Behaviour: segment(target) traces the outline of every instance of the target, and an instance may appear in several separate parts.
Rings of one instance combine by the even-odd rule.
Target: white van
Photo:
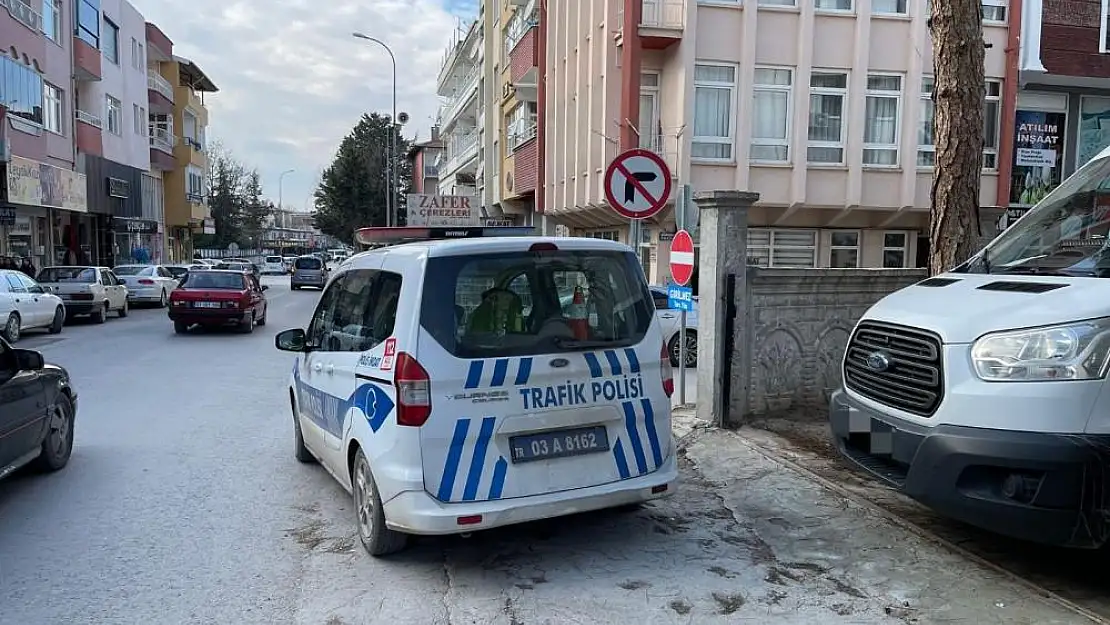
[[[843,361],[844,387],[831,398],[830,417],[835,442],[845,458],[942,514],[996,532],[1031,541],[1078,547],[1098,547],[1107,541],[1110,485],[1110,386],[1106,378],[1110,360],[1110,150],[1105,150],[1062,184],[970,260],[950,271],[888,295],[865,313],[850,338]]]
[[[347,259],[329,282],[306,329],[286,330],[275,337],[277,348],[297,353],[289,385],[298,460],[320,462],[353,496],[359,534],[367,550],[377,557],[403,548],[407,534],[454,534],[656,499],[672,494],[678,471],[670,422],[671,368],[650,293],[634,253],[625,245],[597,239],[520,236],[415,242],[379,248]],[[440,232],[440,236],[474,236],[474,230]],[[559,302],[567,292],[578,295],[568,307]],[[398,228],[411,238],[413,228]]]
[[[278,275],[287,273],[284,260],[282,256],[274,255],[264,257],[264,259],[261,267],[261,274],[265,275],[272,274]]]

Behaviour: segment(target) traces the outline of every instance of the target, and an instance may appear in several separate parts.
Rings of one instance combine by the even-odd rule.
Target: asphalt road
[[[169,623],[255,624],[430,623],[642,622],[646,608],[669,621],[701,612],[710,623],[721,610],[714,588],[736,585],[708,567],[719,560],[740,568],[750,555],[742,541],[718,542],[720,536],[731,535],[735,521],[711,488],[693,474],[678,496],[638,511],[601,513],[458,538],[426,539],[389,561],[371,560],[357,543],[348,495],[319,467],[295,462],[285,387],[293,358],[272,348],[276,331],[305,324],[319,295],[312,291],[289,292],[286,279],[268,276],[269,324],[252,335],[216,332],[176,336],[163,310],[133,310],[130,317],[96,325],[78,321],[58,335],[28,334],[18,346],[37,349],[69,370],[80,395],[74,455],[65,471],[51,475],[19,474],[0,483],[0,625],[40,625]],[[662,570],[672,590],[653,595]]]

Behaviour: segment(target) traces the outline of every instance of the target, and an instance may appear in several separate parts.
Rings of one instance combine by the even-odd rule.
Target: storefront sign
[[[80,212],[87,212],[87,198],[86,175],[13,155],[8,165],[8,202],[16,204],[48,207]]]
[[[120,233],[143,234],[155,234],[158,230],[158,223],[155,221],[117,217],[113,220],[115,232]]]
[[[31,236],[32,228],[31,218],[26,216],[16,216],[9,229],[9,235],[20,236]]]
[[[468,196],[429,195],[421,194],[408,194],[407,199],[407,226],[445,227],[477,227],[482,225],[478,207],[475,203],[476,198]]]
[[[14,207],[6,207],[0,206],[0,225],[5,226],[9,226],[14,225],[16,218],[16,213]]]
[[[1061,182],[1063,147],[1063,135],[1066,124],[1066,115],[1062,113],[1022,110],[1018,110],[1015,115],[1014,164],[1011,184],[1010,205],[1030,206],[1040,201]]]
[[[511,218],[482,218],[482,225],[486,227],[513,227],[516,225],[516,221]]]
[[[129,191],[130,189],[130,184],[128,181],[116,178],[108,177],[107,180],[108,195],[111,197],[126,199],[130,197]]]

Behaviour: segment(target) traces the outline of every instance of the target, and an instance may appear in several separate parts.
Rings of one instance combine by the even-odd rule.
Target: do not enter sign
[[[692,238],[686,230],[679,230],[672,241],[670,255],[670,268],[672,277],[675,283],[684,286],[688,285],[694,272],[694,250]]]

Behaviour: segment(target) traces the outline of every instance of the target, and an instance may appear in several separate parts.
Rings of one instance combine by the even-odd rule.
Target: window
[[[5,273],[4,276],[8,285],[8,292],[13,293],[22,293],[26,292],[26,288],[16,273]]]
[[[846,103],[848,78],[846,73],[832,73],[815,71],[811,74],[810,107],[808,134],[807,161],[811,163],[830,164],[842,164],[844,160],[845,130],[844,116]]]
[[[853,5],[852,0],[814,0],[815,9],[819,11],[853,11]]]
[[[863,165],[889,167],[898,165],[899,114],[902,86],[902,77],[897,75],[886,75],[875,74],[867,76],[866,106],[866,115],[864,133]]]
[[[131,60],[133,68],[139,70],[145,70],[146,66],[144,55],[144,46],[135,38],[131,38]]]
[[[106,95],[106,112],[107,128],[109,132],[118,135],[122,135],[122,105],[121,101],[109,95]]]
[[[28,66],[6,56],[0,56],[0,76],[3,80],[0,84],[0,102],[8,107],[8,114],[36,124],[43,124],[43,111],[44,85],[41,75]]]
[[[907,0],[872,0],[872,13],[879,15],[908,15],[908,5]]]
[[[510,140],[505,144],[511,150],[515,150],[528,141],[536,137],[537,121],[537,105],[533,102],[526,102],[517,105],[507,117],[507,133]]]
[[[811,268],[816,266],[816,246],[817,230],[795,230],[749,229],[747,237],[748,241],[748,264],[765,267]]]
[[[1001,91],[1002,85],[1000,81],[988,80],[985,86],[984,117],[984,137],[983,169],[994,170],[998,168],[998,159],[999,131],[1001,108]]]
[[[905,268],[908,256],[908,237],[906,233],[892,232],[883,232],[882,268]]]
[[[790,7],[796,7],[796,0],[758,0],[758,6],[767,6]]]
[[[789,158],[789,129],[791,117],[791,94],[793,69],[755,68],[754,72],[752,137],[750,158],[758,161],[787,162]]]
[[[691,158],[708,160],[729,161],[733,159],[733,128],[734,94],[736,78],[736,67],[731,65],[718,65],[696,64],[694,74],[695,98],[694,123],[691,152]]]
[[[528,252],[509,252],[460,257],[428,259],[419,324],[448,352],[460,358],[508,357],[580,350],[579,341],[586,340],[600,348],[628,347],[640,342],[653,322],[654,306],[636,257],[631,251],[562,251],[545,254],[541,262]],[[571,322],[576,296],[584,298],[586,325],[581,329]],[[453,306],[443,306],[444,293],[452,294]]]
[[[101,20],[100,7],[100,0],[77,0],[77,26],[76,33],[79,39],[96,49],[100,49],[100,24]]]
[[[860,254],[860,231],[831,231],[830,236],[830,268],[859,268]]]
[[[102,33],[103,37],[101,50],[104,58],[113,63],[118,65],[120,52],[119,45],[119,27],[106,18],[103,20],[104,26]]]
[[[1005,23],[1007,18],[1007,0],[982,0],[983,20],[985,22]]]
[[[48,83],[43,83],[43,125],[45,129],[58,134],[64,134],[63,121],[63,95],[60,89]]]
[[[935,163],[935,140],[934,136],[935,110],[933,95],[935,81],[932,76],[923,76],[921,84],[921,116],[918,122],[917,158],[916,163],[918,167],[933,167]]]
[[[201,169],[190,164],[187,168],[187,180],[186,197],[189,202],[197,204],[203,203],[205,194],[204,183],[204,175]]]
[[[323,351],[338,352],[360,352],[372,349],[383,342],[393,333],[402,282],[401,276],[391,272],[372,270],[353,270],[344,274],[334,281],[322,298],[310,326],[308,344]]]
[[[233,273],[193,271],[186,274],[185,281],[181,284],[181,288],[209,289],[218,290],[244,290],[247,284],[245,275]]]
[[[61,0],[43,0],[42,5],[42,31],[47,38],[56,43],[60,42],[62,31],[61,20],[62,22],[62,11]]]
[[[589,234],[588,237],[594,238],[618,242],[620,241],[619,231],[613,230],[607,230],[605,231],[596,231]]]
[[[134,130],[135,134],[142,136],[146,136],[149,122],[145,107],[141,107],[137,104],[133,104],[133,112]]]

